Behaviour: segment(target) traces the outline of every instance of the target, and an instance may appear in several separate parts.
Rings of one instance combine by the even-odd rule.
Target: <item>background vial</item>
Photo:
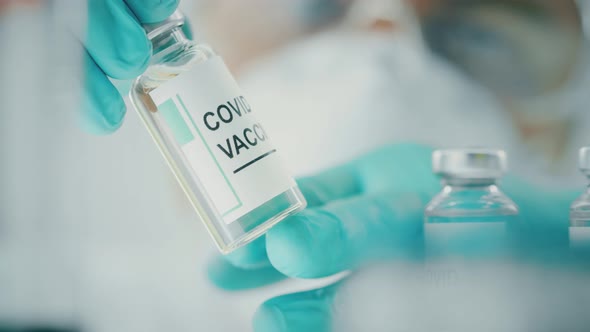
[[[586,248],[590,250],[590,147],[586,147],[579,150],[579,170],[586,176],[588,185],[584,193],[571,205],[570,212],[570,245],[575,248]]]
[[[465,258],[471,256],[494,255],[505,251],[508,245],[507,228],[516,221],[519,212],[516,204],[501,191],[497,183],[506,171],[506,156],[503,151],[490,149],[451,149],[434,151],[432,158],[433,171],[442,178],[443,190],[434,197],[425,209],[424,229],[426,256],[431,258],[444,256]]]
[[[183,34],[184,16],[178,11],[164,22],[145,26],[153,48],[153,56],[148,70],[134,82],[129,96],[133,104],[180,184],[221,251],[227,253],[255,239],[279,221],[305,207],[306,202],[293,180],[285,170],[263,127],[255,118],[256,110],[251,107],[222,61],[209,46],[191,41]]]

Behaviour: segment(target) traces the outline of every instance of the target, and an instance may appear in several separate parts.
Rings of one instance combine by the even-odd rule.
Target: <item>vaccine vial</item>
[[[432,157],[433,170],[442,180],[442,191],[434,197],[425,209],[424,229],[425,253],[427,258],[445,257],[468,258],[472,255],[478,258],[504,253],[509,244],[507,231],[509,226],[517,221],[519,210],[515,203],[501,191],[498,184],[507,169],[507,156],[502,150],[473,148],[469,149],[450,149],[434,151]]]
[[[179,10],[163,22],[144,26],[153,49],[151,63],[145,73],[134,81],[130,94],[131,101],[190,201],[222,253],[228,253],[262,235],[271,227],[286,217],[301,210],[306,206],[306,202],[296,184],[284,167],[264,128],[256,119],[256,111],[240,90],[223,61],[209,46],[189,40],[182,30],[186,18]]]
[[[579,169],[587,178],[588,185],[585,192],[575,201],[573,203],[570,208],[570,226],[569,230],[570,240],[570,246],[574,248],[584,248],[590,250],[590,147],[586,147],[579,150]]]

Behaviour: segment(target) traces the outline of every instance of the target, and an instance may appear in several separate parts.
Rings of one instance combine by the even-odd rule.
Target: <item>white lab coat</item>
[[[260,114],[287,162],[297,172],[308,173],[358,156],[381,145],[404,141],[417,141],[437,147],[468,147],[481,146],[502,148],[508,152],[511,171],[537,182],[582,185],[576,169],[577,148],[590,144],[590,112],[581,111],[573,115],[575,125],[562,160],[556,170],[549,171],[549,161],[542,156],[533,154],[524,145],[509,115],[490,94],[445,62],[428,53],[419,42],[405,36],[373,35],[362,33],[329,32],[285,49],[279,53],[261,61],[262,65],[255,67],[242,80],[242,85]],[[578,94],[572,103],[584,108],[590,96]]]

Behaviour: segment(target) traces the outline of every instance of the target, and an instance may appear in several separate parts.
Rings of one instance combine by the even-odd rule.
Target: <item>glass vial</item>
[[[570,246],[574,248],[586,248],[590,250],[590,147],[586,147],[579,150],[579,169],[587,178],[588,185],[585,192],[575,201],[573,203],[570,208],[570,226],[569,230],[570,240]]]
[[[453,256],[464,257],[473,255],[479,258],[483,255],[494,255],[504,252],[508,245],[507,227],[517,220],[519,211],[515,203],[502,192],[498,186],[498,182],[506,171],[507,158],[503,150],[485,149],[450,149],[434,151],[432,157],[433,171],[442,178],[442,191],[434,197],[425,209],[424,229],[426,257]]]
[[[256,110],[252,108],[240,90],[223,61],[209,46],[191,41],[183,33],[184,15],[177,11],[164,22],[144,26],[153,47],[153,53],[150,65],[146,72],[134,81],[130,94],[131,101],[199,216],[202,220],[222,253],[227,253],[246,244],[263,234],[271,227],[286,217],[303,209],[307,203],[296,184],[284,167],[264,128],[255,118]]]

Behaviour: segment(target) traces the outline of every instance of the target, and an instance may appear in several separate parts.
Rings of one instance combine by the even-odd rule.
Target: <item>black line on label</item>
[[[276,152],[276,148],[272,150],[267,152],[259,156],[234,170],[233,173],[236,174],[241,171],[257,162],[266,157]]]

